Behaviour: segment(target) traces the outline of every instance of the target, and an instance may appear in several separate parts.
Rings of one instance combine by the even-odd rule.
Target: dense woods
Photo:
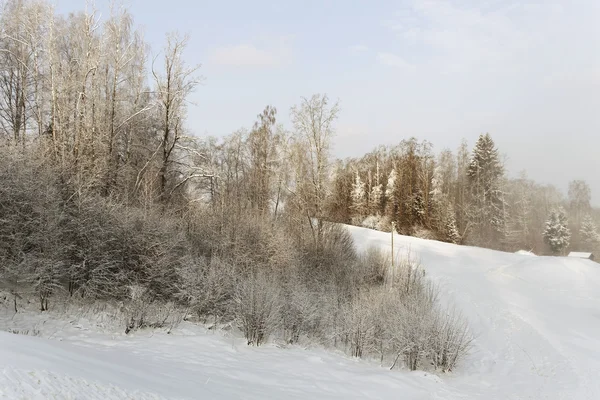
[[[465,142],[456,150],[435,151],[431,142],[401,137],[397,146],[378,148],[358,159],[334,160],[332,149],[336,120],[341,110],[327,95],[317,94],[301,99],[290,111],[291,127],[278,124],[279,111],[274,105],[258,106],[256,121],[224,138],[195,137],[186,122],[187,100],[202,79],[199,68],[184,62],[187,37],[169,33],[159,57],[153,58],[127,10],[115,6],[105,20],[91,11],[58,16],[44,0],[13,0],[0,3],[0,274],[2,287],[13,293],[16,312],[20,296],[34,293],[43,311],[51,307],[53,296],[129,301],[128,330],[150,325],[163,305],[184,308],[203,321],[236,322],[250,344],[260,345],[272,334],[291,344],[305,338],[345,349],[354,356],[374,355],[393,360],[400,356],[412,370],[427,365],[450,371],[468,346],[467,329],[460,315],[446,312],[437,299],[436,292],[412,260],[404,260],[391,281],[385,254],[358,255],[347,232],[337,222],[390,231],[393,223],[400,234],[511,251],[520,249],[560,254],[569,249],[597,251],[600,241],[597,212],[590,206],[590,187],[583,181],[573,181],[566,199],[555,187],[537,184],[526,177],[508,178],[498,149],[489,134],[482,134],[471,150]]]

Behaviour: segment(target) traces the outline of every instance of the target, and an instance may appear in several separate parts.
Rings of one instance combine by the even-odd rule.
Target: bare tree
[[[299,186],[296,193],[301,201],[309,221],[317,249],[322,246],[325,203],[328,192],[330,162],[329,158],[330,154],[331,143],[334,133],[333,125],[338,116],[339,106],[337,102],[330,106],[327,95],[314,94],[310,99],[303,98],[299,105],[292,107],[291,112],[292,121],[295,129],[295,136],[301,156],[306,160],[306,175],[298,179]]]
[[[162,74],[155,69],[154,64],[152,70],[156,90],[160,116],[160,138],[161,156],[159,175],[159,196],[164,201],[168,199],[169,195],[168,181],[171,176],[177,175],[177,167],[173,161],[174,151],[184,132],[184,120],[186,112],[186,99],[194,90],[200,82],[195,75],[200,66],[188,67],[183,60],[183,54],[188,42],[188,36],[182,38],[175,34],[168,34],[167,43],[164,50],[164,70]]]

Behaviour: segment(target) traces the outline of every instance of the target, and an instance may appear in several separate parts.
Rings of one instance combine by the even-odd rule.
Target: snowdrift
[[[165,398],[264,399],[367,399],[600,399],[600,264],[581,259],[538,257],[466,247],[396,235],[394,240],[396,253],[419,260],[428,277],[440,286],[443,299],[465,315],[475,337],[473,351],[454,373],[440,377],[422,372],[392,372],[372,362],[355,360],[335,353],[297,348],[280,349],[273,345],[249,349],[241,339],[188,324],[184,324],[171,335],[161,332],[139,332],[133,335],[102,333],[92,325],[81,325],[71,320],[55,321],[48,312],[38,316],[37,324],[47,334],[35,337],[0,332],[0,399],[161,399]],[[390,250],[390,234],[348,226],[360,251],[374,245]],[[7,307],[0,315],[0,327],[8,328],[15,320]]]

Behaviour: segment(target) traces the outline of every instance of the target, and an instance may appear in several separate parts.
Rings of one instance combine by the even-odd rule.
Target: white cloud
[[[541,53],[537,58],[534,54],[542,51],[550,45],[556,46],[556,40],[552,41],[548,36],[558,33],[564,15],[556,0],[550,0],[544,4],[526,4],[509,1],[496,3],[473,1],[425,0],[412,0],[409,4],[398,12],[395,19],[385,24],[397,35],[402,44],[409,47],[418,48],[422,58],[420,61],[453,72],[469,72],[473,70],[484,70],[495,73],[528,69],[542,57]],[[553,38],[563,40],[561,36]]]
[[[283,43],[275,48],[262,49],[250,44],[242,44],[218,48],[209,56],[209,63],[223,66],[246,67],[276,67],[290,62],[290,49]]]
[[[401,57],[395,54],[386,52],[381,52],[377,54],[377,61],[381,64],[393,67],[396,67],[404,69],[412,69],[415,67]]]

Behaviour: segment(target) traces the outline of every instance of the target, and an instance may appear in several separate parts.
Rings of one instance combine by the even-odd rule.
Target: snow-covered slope
[[[0,332],[0,399],[151,399],[164,398],[207,399],[488,399],[600,399],[600,264],[578,259],[534,257],[459,246],[396,235],[395,244],[397,252],[419,258],[429,277],[440,284],[444,299],[453,303],[467,318],[476,337],[472,353],[455,374],[439,377],[430,374],[390,371],[375,364],[320,350],[280,349],[273,345],[256,349],[245,346],[240,339],[185,323],[171,335],[161,332],[143,332],[130,335],[103,333],[95,327],[70,320],[56,321],[50,312],[38,316],[13,316],[7,307],[0,315],[0,327],[23,326],[29,317],[41,332],[41,338]],[[360,250],[375,245],[389,250],[390,235],[361,228],[349,227]]]
[[[88,331],[61,334],[61,340],[52,340],[0,332],[0,399],[224,399],[397,399],[400,394],[407,399],[457,398],[458,393],[442,384],[439,377],[421,372],[409,373],[398,373],[337,354],[296,348],[282,349],[272,346],[253,348],[246,346],[242,340],[225,337],[185,323],[184,328],[173,334],[144,332],[125,337],[120,335],[112,337]]]
[[[537,257],[466,247],[395,235],[395,249],[400,255],[409,253],[420,260],[429,277],[440,284],[444,296],[455,304],[467,318],[476,337],[474,350],[457,375],[447,382],[452,386],[479,398],[516,399],[600,399],[600,265],[589,260],[549,257]],[[361,228],[349,227],[360,249],[374,245],[390,249],[390,235]]]

